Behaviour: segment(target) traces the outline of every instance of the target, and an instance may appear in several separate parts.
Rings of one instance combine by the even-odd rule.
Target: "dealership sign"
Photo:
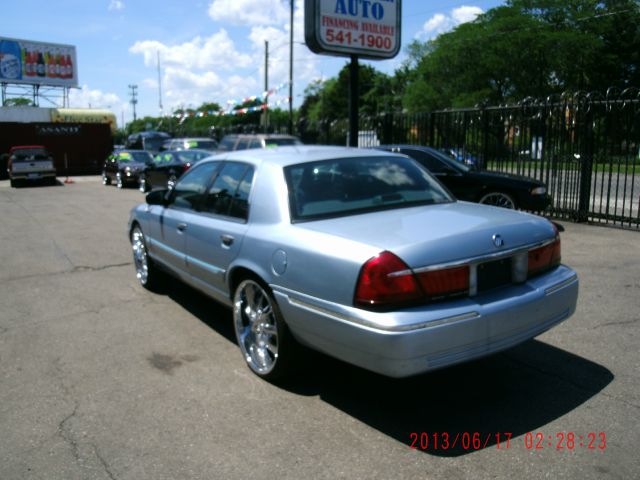
[[[0,83],[11,83],[71,87],[78,87],[78,82],[76,52],[75,46],[14,39],[0,37]]]
[[[313,52],[341,56],[355,56],[374,59],[386,59],[395,57],[399,51],[401,42],[401,0],[305,0],[305,40],[307,45]]]

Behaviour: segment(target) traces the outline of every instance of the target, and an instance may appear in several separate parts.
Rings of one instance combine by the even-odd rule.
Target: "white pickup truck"
[[[45,181],[55,186],[56,180],[56,171],[51,157],[44,146],[15,146],[10,149],[7,168],[11,186],[14,187],[21,181]]]

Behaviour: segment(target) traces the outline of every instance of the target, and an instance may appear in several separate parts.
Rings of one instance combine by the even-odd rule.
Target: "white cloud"
[[[110,5],[109,3],[108,10],[111,11],[116,10],[120,10],[124,9],[125,6],[123,1],[118,0],[110,0]]]
[[[233,42],[225,30],[221,30],[208,38],[196,37],[192,40],[182,44],[170,46],[155,40],[138,41],[129,49],[130,53],[143,54],[145,66],[156,66],[158,51],[160,54],[162,66],[168,66],[181,67],[187,69],[210,69],[219,68],[229,70],[245,67],[251,64],[252,60],[250,56],[237,51]]]
[[[420,31],[416,34],[416,38],[423,40],[431,39],[454,28],[460,24],[470,22],[476,19],[477,16],[484,12],[480,7],[472,6],[462,6],[452,10],[448,16],[440,13],[436,14],[426,21]]]
[[[288,6],[288,2],[282,2],[282,0],[213,0],[209,6],[209,15],[214,21],[227,22],[236,25],[243,25],[247,26],[256,25],[270,25],[279,24],[286,21],[289,17],[290,11]]]
[[[120,107],[123,102],[116,94],[103,92],[99,90],[92,90],[85,84],[79,89],[71,89],[69,95],[69,103],[72,108],[106,108],[114,110]]]

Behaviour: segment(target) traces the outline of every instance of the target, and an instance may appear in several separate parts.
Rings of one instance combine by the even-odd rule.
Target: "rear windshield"
[[[286,146],[299,145],[303,143],[296,138],[265,138],[265,144],[266,148],[277,146]]]
[[[388,209],[402,208],[412,206],[451,202],[453,199],[427,171],[411,159],[404,157],[368,157],[335,159],[289,166],[284,169],[288,187],[291,217],[293,221],[320,219]]]
[[[207,149],[211,150],[212,149],[216,149],[218,145],[216,141],[212,140],[189,140],[185,142],[187,143],[188,148],[196,148]]]
[[[14,161],[18,162],[23,161],[49,160],[49,156],[46,150],[37,148],[27,148],[23,149],[18,149],[13,152]]]

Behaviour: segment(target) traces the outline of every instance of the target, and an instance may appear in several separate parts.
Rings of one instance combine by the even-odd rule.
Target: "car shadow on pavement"
[[[455,457],[486,448],[514,449],[516,445],[532,450],[540,441],[540,435],[544,435],[544,448],[555,447],[561,439],[547,425],[583,404],[611,383],[614,377],[609,370],[589,360],[538,340],[531,340],[504,352],[479,360],[405,379],[394,379],[379,375],[316,352],[304,350],[305,360],[296,375],[278,382],[277,386],[296,395],[315,396],[360,421],[406,445],[431,455]],[[236,343],[230,310],[183,284],[177,282],[165,291],[168,296],[230,342]]]
[[[605,388],[615,378],[609,370],[591,361],[537,340],[532,340],[504,352],[476,361],[405,379],[391,379],[315,353],[306,372],[280,386],[292,392],[303,395],[317,395],[326,402],[411,448],[438,456],[459,456],[486,448],[513,448],[516,444],[532,449],[544,435],[544,448],[549,448],[548,441],[555,447],[561,440],[546,425],[573,410]]]

